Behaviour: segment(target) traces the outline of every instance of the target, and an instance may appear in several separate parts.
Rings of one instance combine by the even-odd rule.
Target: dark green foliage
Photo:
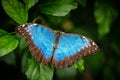
[[[80,79],[87,80],[117,80],[119,76],[120,72],[120,40],[119,36],[120,32],[120,13],[119,15],[120,10],[119,5],[117,0],[1,0],[0,3],[0,57],[0,80],[15,80],[24,80],[22,79],[27,80],[25,79],[32,80],[82,80]],[[66,32],[74,33],[84,35],[91,38],[92,39],[97,43],[100,48],[100,51],[96,54],[85,57],[77,61],[75,64],[68,68],[64,69],[55,69],[53,65],[52,64],[44,65],[38,63],[33,57],[29,51],[26,43],[23,38],[20,37],[15,31],[15,27],[20,26],[18,25],[26,23],[29,22],[31,23],[34,22],[45,25],[46,26],[50,26],[52,29],[59,30]],[[15,68],[15,69],[19,73],[12,75],[11,71],[11,74],[5,74],[10,72],[6,70],[6,66]],[[4,74],[7,77],[3,77]]]

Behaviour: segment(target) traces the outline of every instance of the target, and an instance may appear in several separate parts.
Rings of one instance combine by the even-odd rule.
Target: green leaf
[[[84,69],[84,61],[85,60],[81,59],[80,60],[76,62],[73,66],[74,68],[80,70],[78,71],[83,71]]]
[[[52,80],[54,68],[50,65],[44,65],[40,64],[37,62],[32,58],[33,59],[28,59],[26,71],[27,78],[30,80]]]
[[[72,9],[76,9],[77,7],[77,2],[74,1],[76,0],[69,0],[67,1],[63,0],[59,1],[61,0],[55,0],[51,1],[51,0],[47,2],[40,6],[41,13],[42,11],[43,13],[55,16],[64,16],[68,14]]]
[[[17,22],[17,23],[22,24],[26,23],[28,19],[28,13],[23,4],[17,0],[2,0],[2,4],[5,11],[11,18]]]
[[[113,22],[117,16],[118,15],[118,11],[111,5],[103,3],[100,3],[96,2],[94,16],[95,14],[96,22],[98,23],[98,27],[99,37],[100,39],[106,35],[108,32],[109,34],[110,28],[110,27]]]
[[[38,0],[23,0],[25,4],[27,10],[28,10],[38,2]]]
[[[19,41],[18,40],[15,36],[7,35],[0,37],[0,57],[5,55],[12,51],[13,50],[17,47]]]
[[[7,32],[1,29],[0,30],[0,37],[8,34]]]

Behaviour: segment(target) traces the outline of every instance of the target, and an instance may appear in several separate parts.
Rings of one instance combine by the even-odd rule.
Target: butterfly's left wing
[[[55,38],[55,33],[50,29],[42,25],[36,24],[27,23],[27,24],[22,25],[16,28],[16,31],[25,38],[26,41],[32,54],[38,62],[45,64],[49,63],[51,60],[53,49]]]
[[[98,46],[90,39],[83,36],[78,35],[74,34],[64,34],[60,36],[57,47],[54,54],[52,62],[53,63],[55,67],[57,67],[61,68],[66,67],[71,65],[79,59],[79,58],[88,54],[90,54],[97,51],[98,50]]]

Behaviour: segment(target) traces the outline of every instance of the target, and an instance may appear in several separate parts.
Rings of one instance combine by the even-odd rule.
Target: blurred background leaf
[[[109,33],[111,25],[116,18],[118,14],[118,11],[113,7],[115,6],[113,6],[108,3],[102,3],[104,2],[100,3],[102,2],[96,2],[95,5],[95,10],[94,14],[95,14],[96,21],[98,24],[98,29],[99,37],[101,40],[103,36],[104,37],[107,33]]]
[[[77,8],[77,4],[76,0],[71,0],[67,1],[67,0],[66,1],[64,0],[58,1],[60,0],[48,0],[47,2],[42,4],[41,6],[40,4],[40,9],[42,13],[43,11],[43,13],[55,16],[64,16],[68,14],[72,9],[76,9]]]

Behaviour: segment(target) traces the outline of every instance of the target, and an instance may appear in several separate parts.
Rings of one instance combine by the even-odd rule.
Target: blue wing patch
[[[40,49],[45,58],[51,58],[52,56],[53,47],[55,39],[55,35],[52,31],[47,28],[44,27],[40,25],[31,25],[28,27],[26,28],[28,29],[30,33],[28,34],[31,34],[33,43],[39,48],[39,51]]]
[[[57,61],[63,60],[67,57],[74,55],[78,52],[79,52],[86,47],[90,45],[89,41],[87,39],[77,35],[73,35],[65,34],[66,35],[62,35],[59,40],[58,45],[54,54],[54,59]]]

